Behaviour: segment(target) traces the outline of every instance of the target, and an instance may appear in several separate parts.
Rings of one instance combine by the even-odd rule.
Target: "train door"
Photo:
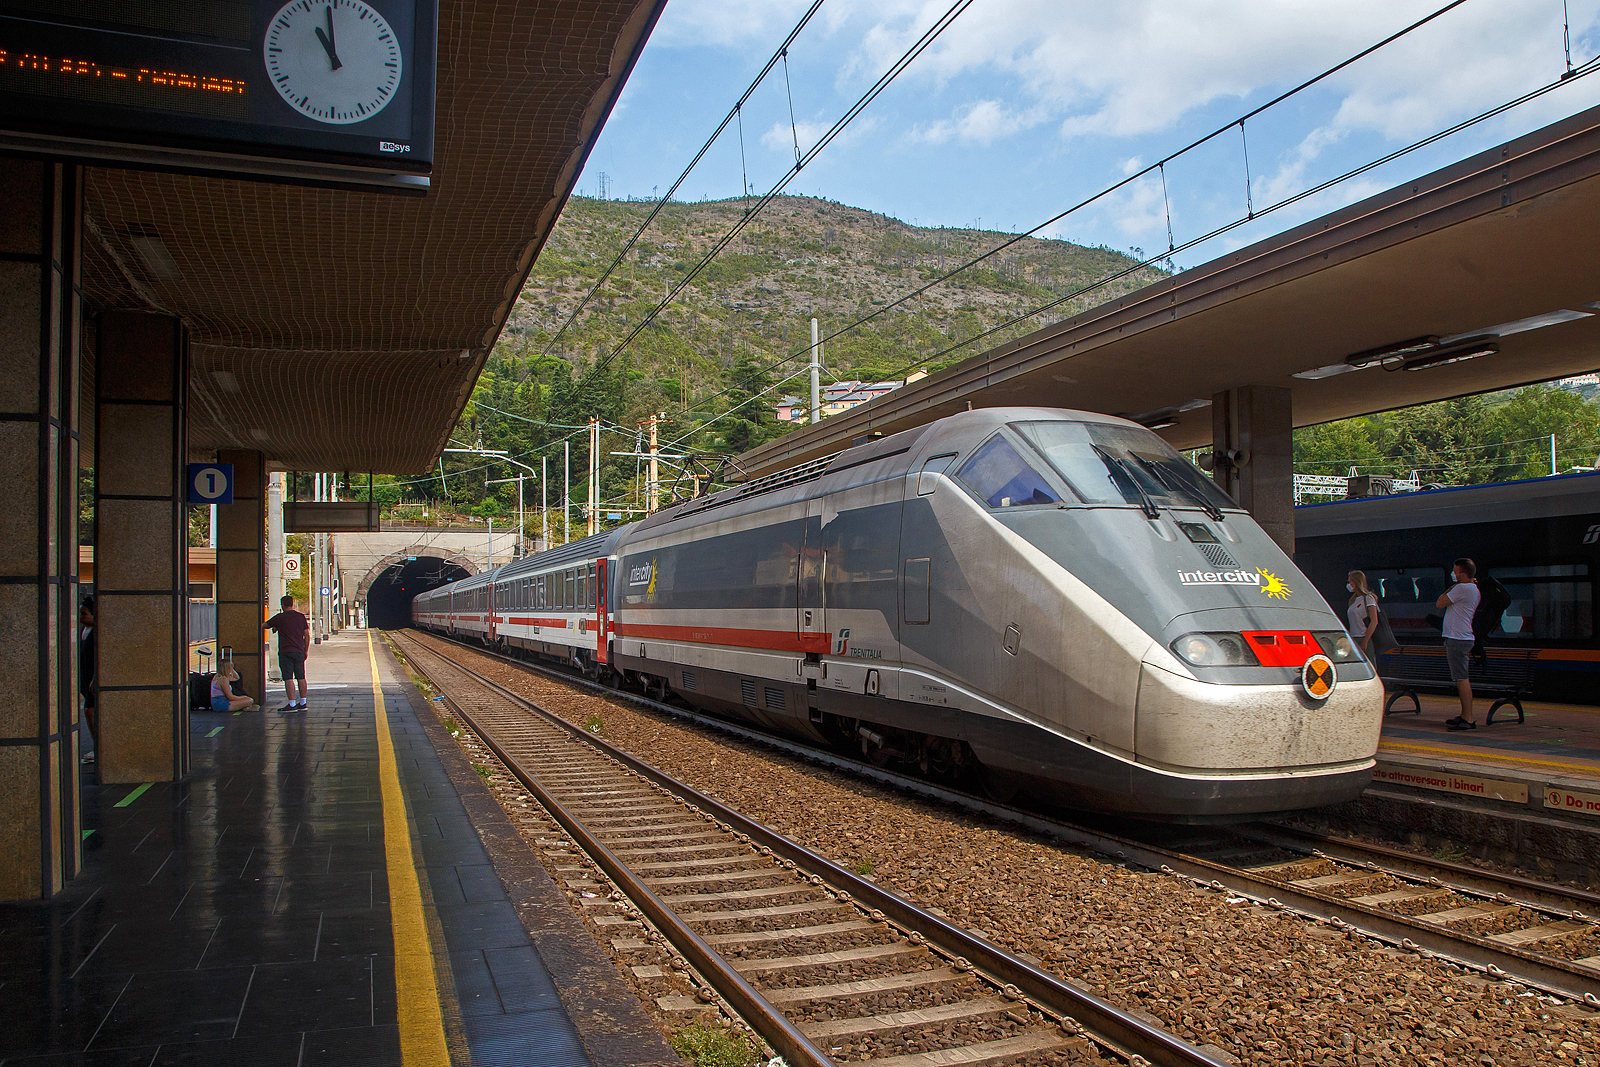
[[[608,617],[610,597],[610,561],[606,558],[601,558],[595,563],[594,598],[596,609],[595,629],[596,635],[596,663],[605,665],[608,661]]]
[[[821,520],[822,500],[814,499],[808,502],[803,537],[800,544],[797,571],[798,596],[797,601],[797,630],[802,651],[822,653],[829,651],[829,631],[826,615],[824,580],[827,556],[822,537]]]

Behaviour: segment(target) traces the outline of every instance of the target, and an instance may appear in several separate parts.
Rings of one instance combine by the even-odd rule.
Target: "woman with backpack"
[[[1351,570],[1347,576],[1347,590],[1350,594],[1347,611],[1349,621],[1348,630],[1353,640],[1357,642],[1364,656],[1371,661],[1399,646],[1376,596],[1369,590],[1366,575],[1361,570]]]

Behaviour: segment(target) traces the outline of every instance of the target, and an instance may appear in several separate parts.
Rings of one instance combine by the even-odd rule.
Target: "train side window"
[[[573,610],[575,603],[575,572],[571,569],[564,571],[563,609],[568,610]]]
[[[1516,640],[1590,640],[1593,636],[1593,599],[1592,582],[1587,564],[1492,567],[1489,573],[1504,585],[1512,599],[1491,636]]]
[[[977,450],[959,471],[959,476],[991,509],[1036,504],[1060,504],[1060,498],[1041,473],[1025,460],[1003,436],[997,434]]]
[[[589,589],[588,575],[586,568],[580,567],[577,572],[577,579],[578,587],[576,605],[578,609],[586,608]]]
[[[936,456],[925,461],[919,474],[917,491],[919,496],[930,495],[935,492],[938,484],[938,476],[946,471],[958,456],[955,452],[947,455]]]
[[[595,564],[591,563],[586,566],[588,581],[588,595],[585,606],[590,609],[594,609],[597,605],[598,590],[596,569]]]

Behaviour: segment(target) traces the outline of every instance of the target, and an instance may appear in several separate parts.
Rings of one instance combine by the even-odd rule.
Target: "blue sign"
[[[329,596],[331,591],[329,587],[321,587],[320,592],[322,596]]]
[[[233,500],[233,486],[234,470],[232,464],[198,464],[190,463],[188,467],[188,502],[194,504],[231,504]]]

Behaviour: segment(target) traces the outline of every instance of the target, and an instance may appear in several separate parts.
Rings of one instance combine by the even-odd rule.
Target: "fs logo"
[[[834,655],[843,655],[847,652],[849,640],[851,632],[850,628],[843,628],[838,632],[837,645],[834,651]]]
[[[1589,526],[1583,538],[1581,543],[1585,545],[1591,545],[1600,540],[1600,524]]]

